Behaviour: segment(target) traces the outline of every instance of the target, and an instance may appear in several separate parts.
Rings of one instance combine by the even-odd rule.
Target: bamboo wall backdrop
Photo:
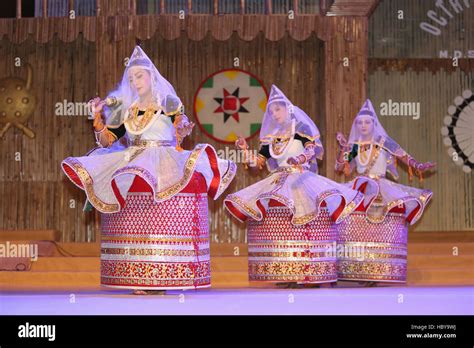
[[[368,94],[378,111],[381,102],[386,102],[390,99],[401,102],[419,102],[421,106],[421,118],[417,120],[401,117],[381,116],[381,121],[390,135],[411,154],[420,160],[437,162],[437,172],[425,180],[423,186],[434,191],[433,199],[421,220],[416,227],[416,231],[451,230],[474,230],[474,174],[465,174],[456,166],[448,155],[440,131],[448,106],[453,103],[453,99],[467,89],[474,90],[474,72],[468,58],[462,61],[459,68],[453,68],[448,72],[439,66],[450,65],[450,61],[423,62],[412,58],[438,58],[441,51],[447,51],[450,58],[455,50],[461,52],[464,59],[474,48],[474,6],[466,7],[464,2],[460,1],[464,9],[458,13],[452,10],[448,2],[444,2],[446,6],[453,14],[453,19],[435,6],[435,1],[389,0],[382,0],[369,21],[369,58],[403,58],[411,68],[400,71],[371,71],[368,81]],[[442,34],[438,36],[431,35],[420,29],[419,24],[424,21],[433,24],[426,15],[429,9],[449,19],[445,27],[439,26]],[[408,183],[406,171],[402,168],[400,182],[404,184]],[[404,20],[397,19],[399,9],[403,11]],[[427,71],[422,70],[425,62]],[[419,185],[415,180],[412,184]]]
[[[95,46],[79,36],[77,40],[67,43],[54,39],[46,44],[39,44],[30,38],[18,46],[6,40],[0,41],[0,78],[11,76],[26,78],[26,68],[15,67],[15,57],[20,57],[23,65],[30,63],[33,70],[33,87],[37,102],[36,110],[27,125],[36,133],[35,139],[28,139],[19,129],[10,129],[0,141],[1,145],[0,156],[0,229],[57,229],[63,233],[62,238],[66,241],[90,241],[94,234],[94,213],[82,213],[82,207],[85,201],[84,194],[68,182],[60,171],[60,161],[71,154],[83,154],[94,145],[90,122],[84,116],[55,116],[55,104],[64,100],[71,102],[83,102],[95,94]],[[76,200],[76,208],[69,208],[70,200]],[[16,152],[21,155],[21,161],[15,161]]]
[[[409,117],[397,116],[379,116],[380,120],[389,135],[397,141],[403,148],[420,161],[432,161],[437,163],[437,172],[427,177],[421,186],[417,179],[409,184],[405,168],[399,170],[401,176],[399,182],[429,189],[434,192],[433,198],[423,216],[416,226],[416,231],[456,231],[474,230],[474,174],[466,174],[456,165],[448,154],[448,149],[443,143],[441,129],[448,106],[453,104],[454,98],[460,95],[466,89],[474,90],[474,71],[467,74],[459,70],[453,73],[448,73],[441,69],[435,74],[428,72],[419,72],[407,71],[403,73],[394,71],[387,74],[382,71],[377,71],[369,76],[368,93],[378,113],[380,109],[380,103],[389,101],[420,102],[420,117],[417,121]]]

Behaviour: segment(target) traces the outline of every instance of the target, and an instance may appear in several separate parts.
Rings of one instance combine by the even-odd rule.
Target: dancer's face
[[[362,136],[367,137],[372,135],[374,130],[374,123],[373,119],[369,116],[358,116],[356,122],[356,126],[358,131]]]
[[[288,117],[288,114],[286,106],[284,103],[277,103],[279,102],[270,104],[269,110],[273,120],[274,120],[279,124],[283,124],[287,121]]]
[[[129,69],[128,74],[129,81],[131,86],[134,91],[136,91],[139,97],[143,97],[147,95],[151,92],[151,77],[149,71],[138,66],[134,66]]]

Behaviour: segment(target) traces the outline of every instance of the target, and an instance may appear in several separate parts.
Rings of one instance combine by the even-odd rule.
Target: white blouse
[[[379,153],[379,155],[375,163],[368,174],[375,175],[385,175],[387,168],[387,154],[386,150],[382,148]],[[363,166],[360,162],[360,160],[359,156],[356,156],[357,173],[362,174],[364,173],[366,169],[368,164]],[[369,162],[370,164],[370,159]]]
[[[140,137],[141,140],[158,140],[173,141],[176,139],[175,130],[171,118],[165,115],[160,113],[159,115],[155,114],[149,124],[145,128]],[[125,122],[125,127],[127,131],[128,136],[133,139],[137,136],[137,132],[132,128],[130,128],[134,126],[129,122]]]
[[[295,157],[303,153],[304,151],[304,147],[301,141],[294,139],[294,140],[289,142],[291,143],[286,146],[290,146],[285,150],[285,152],[283,156],[276,159],[279,168],[280,167],[291,167],[291,165],[287,163],[287,159],[291,157]]]

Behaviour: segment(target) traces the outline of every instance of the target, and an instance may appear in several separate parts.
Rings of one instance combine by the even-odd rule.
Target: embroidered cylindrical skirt
[[[383,223],[372,223],[367,220],[365,212],[352,212],[341,224],[337,225],[338,233],[337,257],[338,259],[338,280],[378,281],[385,282],[405,282],[407,270],[407,237],[408,227],[404,214],[388,212]]]
[[[267,209],[266,215],[261,221],[249,220],[247,228],[248,238],[248,264],[250,281],[312,283],[336,282],[337,278],[335,247],[337,238],[335,226],[326,208],[322,208],[317,218],[308,224],[296,226],[291,223],[291,212],[286,206],[274,206]]]
[[[129,192],[124,209],[116,213],[102,215],[101,268],[101,284],[108,287],[136,289],[175,289],[202,288],[210,286],[210,255],[207,196],[204,185],[198,184],[191,188],[196,192],[181,192],[166,201],[157,203],[150,192]],[[200,175],[200,181],[205,180]],[[195,191],[203,186],[202,190]]]

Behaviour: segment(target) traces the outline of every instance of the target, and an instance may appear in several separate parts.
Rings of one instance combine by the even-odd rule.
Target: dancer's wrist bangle
[[[99,130],[98,130],[94,128],[94,132],[97,134],[99,134],[103,133],[106,129],[105,125]]]

